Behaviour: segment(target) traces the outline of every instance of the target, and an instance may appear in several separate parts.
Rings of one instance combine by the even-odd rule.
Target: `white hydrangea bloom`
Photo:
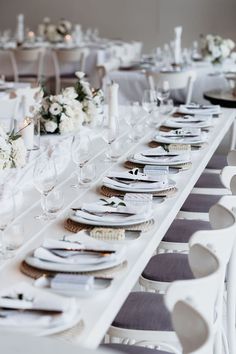
[[[62,106],[55,102],[53,103],[52,103],[51,107],[50,105],[49,112],[53,115],[59,115],[62,111]]]
[[[26,150],[23,139],[21,138],[17,138],[19,139],[14,140],[11,142],[12,150],[12,155],[13,163],[16,168],[19,168],[24,166],[26,162]]]

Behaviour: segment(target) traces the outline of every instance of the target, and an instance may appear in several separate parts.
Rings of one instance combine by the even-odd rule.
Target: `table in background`
[[[228,89],[229,86],[227,81],[222,72],[236,70],[236,63],[227,62],[221,66],[214,66],[210,63],[206,62],[201,63],[195,63],[188,69],[195,71],[197,75],[196,81],[194,82],[193,89],[192,102],[200,103],[204,103],[208,102],[203,97],[203,92],[219,88],[224,89]],[[108,79],[118,83],[119,85],[119,100],[120,104],[125,104],[136,101],[141,102],[144,90],[149,88],[146,76],[144,70],[120,70],[118,71],[111,71],[108,75]],[[178,102],[185,102],[186,96],[186,90],[179,90],[172,93],[174,99]]]

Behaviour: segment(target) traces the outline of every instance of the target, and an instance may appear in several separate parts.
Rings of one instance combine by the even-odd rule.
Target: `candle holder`
[[[40,148],[40,119],[38,118],[26,117],[23,122],[23,126],[21,130],[21,134],[25,144],[27,150],[39,150]]]

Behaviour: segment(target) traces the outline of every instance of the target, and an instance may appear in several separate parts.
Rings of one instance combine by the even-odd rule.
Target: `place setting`
[[[32,335],[41,336],[46,336],[65,331],[77,325],[82,320],[80,307],[78,305],[74,297],[67,298],[57,294],[49,293],[25,282],[20,282],[0,290],[0,328],[10,331],[15,332],[15,331],[26,332]]]
[[[69,296],[92,296],[109,287],[113,279],[126,265],[126,245],[117,243],[110,243],[95,238],[95,234],[91,235],[86,231],[81,231],[72,235],[64,235],[58,239],[46,238],[41,245],[27,255],[21,264],[20,269],[23,273],[31,278],[35,279],[34,286],[40,289],[46,289],[53,293]]]
[[[174,117],[169,118],[163,122],[160,128],[160,130],[164,130],[168,131],[172,129],[191,128],[199,128],[202,130],[206,130],[210,129],[213,125],[214,124],[213,122],[212,115],[201,115],[199,114],[194,116],[188,115],[186,115],[174,118]]]
[[[183,104],[179,106],[175,113],[175,115],[189,115],[194,116],[199,115],[206,116],[211,115],[214,117],[219,117],[219,116],[222,112],[221,108],[219,105],[215,105],[197,104],[191,104],[185,105]]]
[[[125,167],[129,168],[133,168],[135,167],[140,168],[149,173],[151,167],[151,173],[155,173],[163,174],[163,168],[168,168],[168,174],[175,174],[179,172],[187,169],[191,167],[191,149],[190,145],[186,144],[179,148],[179,144],[169,144],[169,146],[165,144],[159,144],[155,141],[153,141],[154,145],[150,144],[151,149],[147,149],[143,151],[130,155],[125,163]]]

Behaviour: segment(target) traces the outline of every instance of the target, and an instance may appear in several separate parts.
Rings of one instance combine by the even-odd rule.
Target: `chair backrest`
[[[14,122],[17,118],[17,116],[19,105],[19,98],[15,97],[17,98],[5,98],[0,101],[0,124],[5,128],[3,129],[7,132],[11,132],[13,130],[14,126]]]
[[[22,88],[16,89],[13,93],[15,96],[19,98],[20,102],[20,111],[19,118],[23,118],[27,116],[30,116],[31,114],[30,108],[35,105],[36,99],[35,100],[36,96],[40,91],[41,89],[40,85],[39,87],[31,88],[32,87]]]
[[[41,47],[39,48],[18,48],[13,51],[15,59],[17,66],[21,63],[28,64],[33,62],[36,66],[37,76],[38,82],[41,80],[43,72],[43,64],[44,60],[45,48]],[[17,67],[17,72],[19,76],[19,70]]]
[[[188,104],[191,102],[193,86],[193,84],[196,78],[196,73],[193,71],[184,71],[176,72],[172,71],[166,72],[159,72],[147,71],[146,74],[150,89],[155,89],[156,86],[162,87],[164,82],[168,80],[170,89],[171,90],[186,89],[187,93],[186,94],[186,98],[185,103]]]
[[[170,285],[165,296],[165,303],[170,312],[172,312],[176,303],[181,300],[189,302],[193,306],[197,308],[201,313],[206,315],[212,325],[214,322],[214,317],[215,305],[218,294],[219,281],[222,271],[222,267],[220,261],[213,251],[199,244],[191,246],[189,253],[189,262],[192,270],[197,279],[176,281],[171,284]]]
[[[183,354],[211,354],[213,346],[213,342],[212,327],[206,317],[202,314],[193,306],[189,303],[184,301],[178,301],[175,305],[171,315],[172,319],[173,327],[178,337],[182,347]]]
[[[110,59],[102,64],[102,65],[97,66],[96,69],[99,81],[99,87],[102,88],[104,84],[104,81],[109,72],[114,71],[119,69],[121,62],[119,58],[112,58]]]
[[[220,173],[220,177],[221,181],[226,188],[230,190],[234,194],[232,190],[231,189],[231,181],[234,175],[235,177],[236,173],[236,165],[229,165],[231,166],[226,166],[222,169]]]
[[[10,66],[11,70],[10,76],[13,76],[14,82],[18,82],[18,73],[16,61],[14,54],[11,50],[1,49],[0,52],[1,57],[6,58],[6,62],[10,64],[8,68],[6,73],[4,72],[2,66],[1,69],[1,74],[5,75],[5,73],[8,77],[9,72],[8,71]],[[4,66],[5,68],[5,65]]]
[[[56,82],[56,93],[59,93],[61,88],[60,71],[60,64],[73,63],[79,68],[77,70],[84,72],[85,68],[86,60],[90,52],[88,48],[61,48],[59,49],[55,49],[52,53],[52,58],[54,63]]]
[[[227,162],[229,166],[236,166],[236,150],[232,149],[234,150],[229,151],[228,155],[227,156]]]

